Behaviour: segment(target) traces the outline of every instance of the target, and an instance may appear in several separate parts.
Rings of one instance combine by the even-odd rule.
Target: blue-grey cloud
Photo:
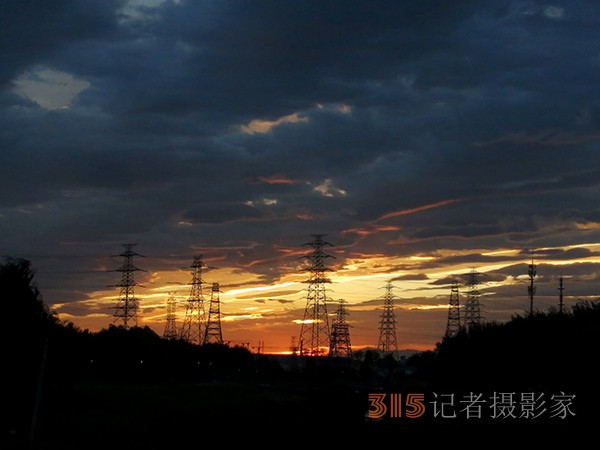
[[[349,251],[392,255],[433,254],[439,249],[474,250],[461,257],[444,257],[422,265],[423,270],[448,264],[480,264],[501,260],[478,253],[482,248],[543,248],[597,242],[599,221],[600,105],[596,93],[600,80],[599,5],[590,0],[543,2],[539,1],[453,2],[415,0],[407,2],[253,2],[167,1],[131,12],[126,2],[7,1],[0,10],[0,49],[4,57],[0,71],[0,250],[18,256],[63,254],[65,247],[82,258],[110,253],[112,247],[135,238],[163,265],[166,254],[191,255],[195,248],[250,241],[258,244],[242,252],[222,250],[229,264],[252,269],[266,281],[276,279],[283,256],[276,249],[300,245],[311,232],[326,232],[336,245],[340,265]],[[36,78],[44,69],[86,85],[61,108],[52,110],[18,87],[35,81],[39,95],[53,87]],[[561,261],[595,255],[578,249],[543,256]]]

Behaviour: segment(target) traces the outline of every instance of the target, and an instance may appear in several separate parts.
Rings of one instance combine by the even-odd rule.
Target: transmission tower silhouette
[[[213,283],[212,285],[211,294],[208,317],[203,343],[214,343],[223,344],[220,313],[219,283]]]
[[[325,266],[325,259],[334,257],[326,253],[323,250],[325,246],[333,246],[330,243],[323,240],[324,234],[313,234],[314,240],[311,242],[303,245],[310,245],[314,250],[308,255],[304,256],[312,263],[308,269],[309,273],[309,279],[304,282],[308,284],[308,290],[306,300],[306,305],[299,338],[300,354],[310,356],[321,356],[329,346],[330,342],[330,331],[327,310],[327,293],[326,284],[332,281],[325,276],[325,272],[331,270]]]
[[[563,281],[563,277],[562,274],[559,280],[559,289],[558,287],[559,293],[559,314],[563,314],[564,303],[564,299],[563,295],[564,289]]]
[[[114,271],[122,273],[121,282],[115,286],[120,287],[120,293],[118,302],[115,308],[113,323],[118,325],[120,323],[124,328],[128,329],[132,326],[137,326],[137,322],[139,305],[134,293],[134,286],[136,286],[134,279],[134,272],[143,270],[136,267],[133,263],[134,256],[142,256],[132,249],[138,244],[123,244],[124,249],[123,253],[114,256],[120,256],[124,258],[123,264],[119,268]]]
[[[165,326],[163,334],[163,338],[172,340],[178,338],[176,323],[176,311],[177,303],[174,292],[170,292],[167,299],[166,304],[166,311]]]
[[[393,293],[393,289],[394,287],[390,281],[385,286],[385,293],[383,297],[384,302],[381,317],[379,330],[380,330],[378,345],[378,350],[382,351],[385,355],[393,354],[394,350],[398,350],[396,331],[396,324],[394,310],[394,299],[397,298]]]
[[[445,336],[450,337],[454,337],[459,331],[461,327],[460,312],[460,301],[459,286],[456,280],[452,282],[450,295],[448,313],[447,326]]]
[[[186,303],[186,311],[180,334],[181,339],[191,343],[202,344],[204,337],[205,305],[205,301],[202,288],[203,283],[202,274],[203,268],[207,266],[203,265],[202,255],[194,257],[193,262],[190,267],[192,278],[190,284],[191,288],[189,297]]]
[[[464,307],[465,327],[468,328],[472,326],[481,324],[483,320],[481,313],[481,309],[482,305],[479,300],[481,294],[478,287],[481,283],[479,280],[480,273],[473,269],[468,276],[468,280],[466,284],[467,290],[467,299]]]
[[[534,297],[536,292],[536,288],[534,282],[534,280],[537,274],[537,269],[534,263],[534,251],[531,251],[531,256],[532,260],[528,267],[528,275],[530,282],[528,289],[528,294],[530,305],[529,316],[532,317],[534,310],[533,306],[534,302]]]
[[[338,303],[338,307],[336,312],[336,316],[331,327],[331,334],[329,356],[334,357],[343,357],[350,358],[352,355],[349,330],[349,326],[346,321],[346,317],[348,313],[344,305],[347,302],[342,298]]]
[[[290,351],[292,355],[297,356],[299,348],[296,342],[296,336],[292,336],[291,338]]]

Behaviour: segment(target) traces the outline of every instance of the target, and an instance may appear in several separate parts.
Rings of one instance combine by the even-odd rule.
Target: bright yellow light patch
[[[320,321],[317,320],[309,319],[307,320],[293,320],[292,322],[299,325],[304,324],[310,324],[315,323]]]
[[[286,287],[297,285],[297,283],[293,282],[285,282],[281,283],[272,285],[259,286],[250,288],[244,288],[231,290],[227,292],[222,293],[221,296],[237,296],[241,294],[246,294],[250,293],[259,292],[271,291]]]

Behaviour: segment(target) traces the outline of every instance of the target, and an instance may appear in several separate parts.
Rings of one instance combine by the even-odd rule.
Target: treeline
[[[540,422],[544,432],[551,429],[557,435],[567,432],[590,430],[598,416],[597,409],[600,402],[600,371],[598,363],[600,344],[600,301],[578,303],[570,311],[563,313],[555,311],[537,313],[529,317],[515,316],[507,323],[489,323],[463,330],[453,337],[446,337],[437,346],[435,350],[414,355],[408,362],[415,370],[413,377],[430,392],[453,393],[458,398],[472,392],[481,393],[488,398],[495,393],[511,393],[517,399],[526,394],[544,395],[546,403],[540,405],[540,409],[551,409],[553,395],[574,396],[573,407],[574,416],[567,421]],[[519,424],[526,428],[531,424],[526,421]]]
[[[214,344],[198,346],[179,340],[164,340],[148,327],[133,327],[129,329],[113,326],[95,333],[80,329],[70,322],[62,322],[48,310],[34,282],[34,274],[29,261],[18,259],[7,259],[0,267],[0,300],[6,325],[3,329],[5,334],[4,345],[8,342],[10,355],[26,373],[36,372],[39,365],[45,360],[45,376],[65,378],[76,376],[97,374],[108,378],[122,378],[128,376],[147,377],[162,377],[172,373],[173,365],[178,365],[177,372],[179,377],[186,373],[186,369],[193,373],[220,374],[232,373],[241,374],[252,371],[252,356],[246,348]]]
[[[412,357],[409,362],[417,368],[417,373],[432,385],[471,388],[485,387],[489,389],[514,387],[523,388],[566,389],[587,384],[591,379],[590,374],[598,372],[597,358],[600,345],[600,301],[592,302],[579,302],[569,312],[561,313],[556,311],[539,312],[527,317],[516,315],[510,321],[503,323],[493,322],[463,329],[455,337],[446,337],[437,345],[435,350],[418,354]]]
[[[112,326],[95,333],[80,329],[70,322],[62,322],[48,310],[34,281],[34,272],[28,260],[7,258],[0,266],[0,304],[2,308],[2,322],[0,340],[5,378],[1,388],[0,417],[1,442],[23,442],[27,435],[34,435],[35,420],[41,398],[56,385],[87,381],[142,383],[146,382],[191,381],[209,380],[215,377],[228,378],[235,377],[239,378],[255,376],[257,372],[275,369],[255,361],[253,356],[246,348],[212,344],[199,346],[178,340],[164,340],[148,327],[136,327],[129,329]]]

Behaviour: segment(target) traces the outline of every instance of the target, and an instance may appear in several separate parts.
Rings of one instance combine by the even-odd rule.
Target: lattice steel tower
[[[178,338],[176,323],[176,313],[177,301],[173,292],[170,292],[167,299],[166,304],[166,309],[165,326],[163,334],[163,338],[172,340]]]
[[[204,339],[205,303],[202,286],[203,285],[202,272],[205,266],[202,260],[202,255],[194,257],[192,265],[190,266],[192,276],[190,294],[186,304],[186,308],[185,317],[181,328],[180,337],[188,342],[192,343],[201,344]]]
[[[128,329],[132,326],[137,326],[137,315],[139,307],[137,298],[135,297],[134,290],[136,283],[134,280],[134,272],[143,270],[138,268],[133,263],[134,256],[141,256],[132,249],[138,244],[123,244],[124,252],[115,256],[120,256],[124,258],[123,264],[115,271],[122,273],[121,282],[115,286],[120,287],[120,293],[118,302],[114,314],[114,324],[120,323],[124,328]]]
[[[456,336],[459,331],[461,327],[460,312],[460,300],[459,287],[458,282],[454,281],[451,286],[451,290],[450,294],[449,303],[447,325],[445,336],[450,337]]]
[[[563,276],[561,276],[559,280],[559,289],[558,287],[559,293],[559,313],[563,315],[564,302],[564,298],[563,294],[564,290],[563,280]]]
[[[380,323],[380,332],[378,344],[378,350],[382,351],[385,354],[392,354],[394,350],[398,350],[396,331],[396,324],[394,310],[394,299],[397,298],[393,293],[394,286],[389,281],[384,288],[386,291],[383,297],[384,303]]]
[[[480,274],[477,271],[473,270],[469,274],[467,284],[466,282],[467,290],[467,297],[464,309],[465,322],[464,324],[467,328],[474,325],[478,325],[482,323],[484,319],[481,313],[481,309],[482,305],[479,300],[481,294],[478,287],[481,283],[478,278]]]
[[[530,280],[530,283],[528,287],[528,295],[530,303],[530,307],[529,316],[532,317],[534,310],[533,308],[534,298],[536,292],[536,288],[534,282],[534,280],[537,274],[537,269],[534,263],[534,253],[532,250],[531,254],[532,258],[531,263],[528,267],[528,276]]]
[[[219,287],[219,283],[213,283],[212,285],[211,294],[208,317],[204,339],[204,343],[214,343],[223,344],[220,314],[220,300],[219,295],[220,291]]]
[[[342,299],[338,301],[338,307],[336,312],[336,316],[331,328],[331,334],[329,356],[334,357],[345,357],[350,358],[352,355],[349,330],[349,326],[345,319],[348,313],[344,305],[345,305],[346,301]]]
[[[325,260],[334,257],[324,252],[324,246],[333,246],[330,243],[323,240],[324,234],[313,234],[314,241],[303,245],[309,245],[314,249],[311,253],[305,257],[309,260],[311,264],[308,270],[310,274],[309,279],[304,282],[308,284],[306,305],[299,338],[300,354],[310,356],[319,356],[323,354],[330,345],[330,334],[329,321],[327,311],[327,293],[326,284],[332,281],[325,276],[325,272],[332,270],[325,266]]]

